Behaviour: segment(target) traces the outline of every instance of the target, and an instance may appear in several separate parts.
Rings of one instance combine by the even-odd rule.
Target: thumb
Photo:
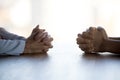
[[[103,37],[106,39],[108,38],[107,34],[104,28],[100,27],[98,27],[97,30],[101,32],[102,32]]]
[[[39,23],[35,28],[39,29]]]
[[[35,31],[39,29],[39,24],[32,30]]]
[[[33,38],[39,31],[39,25],[38,25],[34,28],[33,29],[31,35],[28,37],[31,38],[33,39]]]

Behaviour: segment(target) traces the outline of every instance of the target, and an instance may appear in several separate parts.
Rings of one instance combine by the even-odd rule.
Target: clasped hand
[[[95,28],[97,27],[90,27],[89,29],[85,31],[81,34],[78,34],[77,40],[77,44],[80,46],[78,47],[82,49],[80,50],[82,50],[86,53],[90,53],[103,52],[105,51],[105,46],[104,42],[109,39],[108,38],[108,37],[105,30],[101,27]]]
[[[45,32],[45,29],[39,29],[39,25],[37,25],[33,30],[30,36],[27,38],[24,52],[22,53],[44,53],[48,51],[49,49],[53,47],[51,43],[53,40],[53,39],[50,35],[49,36],[47,32]]]

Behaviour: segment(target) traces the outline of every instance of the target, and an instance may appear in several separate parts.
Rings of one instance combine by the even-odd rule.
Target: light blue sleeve
[[[0,43],[0,55],[19,55],[23,53],[25,46],[25,41],[23,40],[3,40],[5,39],[2,40],[1,38]]]
[[[15,34],[9,32],[4,29],[5,28],[0,27],[0,35],[3,39],[7,39],[8,41],[8,39],[12,40],[16,40],[14,39],[19,40],[26,40],[23,36],[19,36]]]

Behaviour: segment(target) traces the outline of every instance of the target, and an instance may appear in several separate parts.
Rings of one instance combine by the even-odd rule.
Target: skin
[[[120,54],[120,38],[114,37],[108,37],[108,36],[104,28],[100,27],[96,28],[97,27],[90,27],[90,28],[81,34],[78,34],[78,36],[76,40],[77,40],[77,44],[78,44],[80,49],[84,51],[85,53],[89,53],[104,52],[110,52]]]
[[[53,47],[51,43],[53,40],[53,38],[49,35],[48,35],[47,31],[46,33],[44,29],[39,29],[39,25],[37,25],[33,30],[30,36],[27,38],[25,48],[23,53],[44,53],[48,51],[49,49]]]

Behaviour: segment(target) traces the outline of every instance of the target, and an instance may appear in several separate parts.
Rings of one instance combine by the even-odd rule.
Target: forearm
[[[120,37],[109,37],[109,39],[116,40],[120,40]]]
[[[103,51],[106,52],[110,52],[120,54],[120,40],[114,40],[110,39],[105,41],[104,42],[104,47]]]

